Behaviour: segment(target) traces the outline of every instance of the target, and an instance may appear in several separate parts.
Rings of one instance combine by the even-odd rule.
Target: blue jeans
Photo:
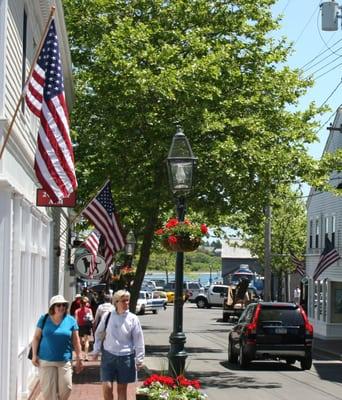
[[[126,384],[131,383],[136,381],[136,375],[137,377],[135,362],[135,354],[120,356],[115,355],[108,352],[102,348],[100,375],[102,382],[113,382],[115,381],[120,384]]]

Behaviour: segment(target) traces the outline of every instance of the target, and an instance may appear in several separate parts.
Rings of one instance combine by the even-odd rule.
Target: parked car
[[[297,304],[289,303],[273,303],[266,302],[262,303],[253,303],[247,306],[237,323],[229,334],[228,339],[228,361],[232,363],[238,362],[241,368],[246,368],[251,361],[261,359],[284,359],[288,365],[293,364],[298,360],[303,370],[310,369],[312,365],[312,350],[313,328],[309,322],[306,314],[303,308]]]
[[[228,286],[226,285],[218,284],[214,284],[210,286],[209,286],[208,290],[204,292],[199,293],[194,300],[194,302],[196,302],[198,308],[209,308],[213,306],[220,306],[222,307],[224,299],[227,295]]]
[[[139,294],[136,307],[136,314],[140,314],[141,315],[146,314],[144,313],[151,310],[153,314],[157,314],[159,310],[164,309],[164,307],[165,299],[160,298],[153,298],[152,292],[144,291],[140,291]]]
[[[161,299],[163,300],[163,304],[164,310],[166,307],[168,302],[168,298],[166,293],[165,291],[157,290],[156,290],[151,292],[152,296],[152,299]]]
[[[201,293],[204,293],[204,289],[200,283],[198,282],[187,281],[183,282],[183,293],[185,296],[186,300],[188,300],[191,302],[195,302],[195,298]],[[175,282],[173,281],[168,283],[167,283],[163,289],[167,292],[174,292],[175,288]]]

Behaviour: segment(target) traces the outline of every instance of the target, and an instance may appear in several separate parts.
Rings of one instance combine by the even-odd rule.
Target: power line
[[[300,69],[304,70],[308,65],[314,61],[319,57],[325,53],[329,51],[329,49],[325,48],[325,46],[324,45],[325,50],[321,52],[317,55],[311,59],[305,64],[301,67],[300,68]],[[338,44],[338,43],[342,41],[342,39],[337,40],[334,44],[333,43],[331,47],[333,47]],[[339,47],[338,51],[340,49]]]
[[[318,13],[317,20],[317,29],[320,37],[322,41],[329,51],[330,50],[333,54],[338,55],[341,57],[341,55],[332,50],[332,48],[328,46],[327,42],[324,39],[321,33],[319,26],[319,15]]]
[[[334,70],[338,67],[342,65],[342,62],[338,64],[329,70],[315,78],[315,80],[317,80],[322,77],[329,73],[330,72]]]
[[[327,98],[322,104],[320,107],[323,107],[326,103],[332,96],[336,91],[342,83],[342,79],[341,79],[337,86],[335,88]]]
[[[305,73],[312,68],[313,68],[318,65],[322,63],[323,62],[325,62],[328,58],[333,56],[333,54],[329,54],[328,56],[318,61],[310,66],[307,67],[309,68],[303,69],[304,74]],[[342,56],[337,56],[334,60],[326,64],[328,65],[333,62],[340,58]],[[342,46],[337,49],[338,50],[342,49]],[[327,49],[326,51],[328,51]]]
[[[297,38],[294,43],[294,45],[297,43],[305,31],[315,14],[315,13],[319,11],[319,7],[316,9],[315,9],[311,16],[309,18],[307,22]],[[319,16],[319,13],[318,14]]]

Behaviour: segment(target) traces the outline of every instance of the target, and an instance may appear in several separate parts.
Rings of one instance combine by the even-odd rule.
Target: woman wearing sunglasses
[[[62,295],[55,295],[50,300],[48,314],[42,315],[38,321],[34,336],[32,343],[32,364],[39,368],[39,377],[41,390],[44,400],[66,400],[70,397],[72,385],[72,352],[74,349],[76,356],[76,373],[80,372],[83,368],[81,356],[81,348],[78,330],[79,328],[75,319],[71,316],[67,314],[68,307],[68,303]]]

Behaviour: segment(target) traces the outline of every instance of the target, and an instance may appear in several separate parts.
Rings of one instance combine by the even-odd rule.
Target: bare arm
[[[76,356],[76,373],[78,373],[82,371],[83,367],[83,361],[81,357],[81,347],[78,330],[74,330],[72,334],[73,349],[74,349]]]
[[[34,334],[32,342],[32,364],[37,367],[39,367],[39,366],[38,349],[39,345],[42,335],[42,331],[41,329],[37,327]]]

